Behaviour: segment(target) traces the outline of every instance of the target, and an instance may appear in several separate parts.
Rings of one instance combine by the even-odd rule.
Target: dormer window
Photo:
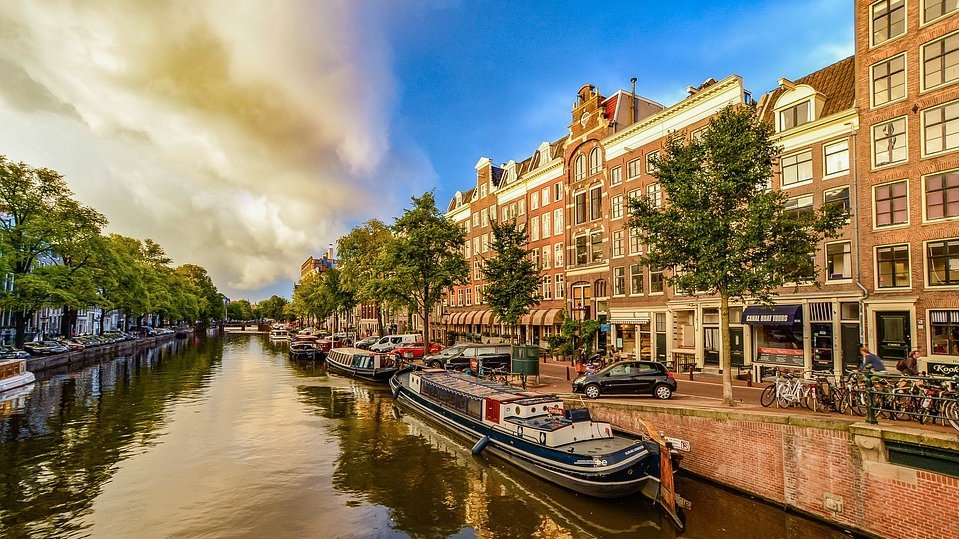
[[[780,111],[780,130],[783,131],[811,122],[810,111],[810,102],[807,100]]]
[[[487,183],[484,182],[481,186],[480,189],[480,198],[484,198],[487,196],[488,190]]]

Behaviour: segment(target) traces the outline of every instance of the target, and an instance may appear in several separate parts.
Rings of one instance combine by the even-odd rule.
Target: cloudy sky
[[[570,122],[570,107],[578,87],[589,81],[609,95],[637,76],[639,93],[669,106],[681,98],[686,86],[737,72],[758,97],[781,77],[797,78],[852,53],[852,0],[788,0],[660,3],[656,2],[504,2],[421,0],[268,1],[212,0],[133,1],[3,0],[0,4],[0,155],[63,172],[79,199],[108,215],[110,231],[159,241],[177,263],[192,262],[206,266],[227,296],[259,299],[275,292],[288,296],[300,264],[354,225],[373,216],[391,221],[415,194],[434,188],[441,203],[475,181],[473,166],[484,155],[498,162],[526,158],[541,141],[561,137]]]

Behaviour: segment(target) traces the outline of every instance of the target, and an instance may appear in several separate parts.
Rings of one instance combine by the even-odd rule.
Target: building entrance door
[[[704,330],[704,363],[707,365],[714,365],[718,366],[720,362],[720,354],[719,350],[720,346],[720,337],[719,328],[715,327],[706,327]]]
[[[735,367],[744,365],[744,330],[740,327],[730,327],[730,354],[731,366]]]
[[[853,370],[857,369],[861,362],[861,357],[859,353],[860,333],[860,327],[858,323],[842,323],[841,328],[842,364],[844,369]]]
[[[876,312],[876,321],[878,349],[876,353],[883,359],[889,361],[897,361],[905,358],[910,349],[911,341],[910,335],[911,321],[909,312],[891,312]]]

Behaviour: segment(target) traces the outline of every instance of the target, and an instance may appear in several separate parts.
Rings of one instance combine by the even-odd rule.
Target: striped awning
[[[545,313],[542,319],[541,325],[554,325],[558,323],[557,318],[561,311],[561,309],[548,309]]]
[[[472,325],[478,323],[479,316],[481,311],[471,311],[466,314],[465,323],[468,325]]]
[[[519,325],[526,326],[531,325],[531,321],[534,314],[538,313],[539,310],[535,309],[530,311],[530,313],[525,314],[520,317],[518,321]]]
[[[930,313],[930,321],[933,323],[940,323],[959,322],[959,310],[932,310]]]
[[[493,314],[491,310],[482,311],[481,319],[480,323],[484,325],[490,324],[493,318]]]
[[[651,320],[649,312],[633,311],[619,312],[613,311],[609,319],[609,323],[614,324],[648,324]]]

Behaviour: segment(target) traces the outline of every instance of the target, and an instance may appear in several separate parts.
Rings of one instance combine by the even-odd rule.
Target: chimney
[[[636,108],[637,104],[636,91],[636,86],[637,78],[633,77],[630,79],[632,87],[631,94],[632,92],[631,101],[631,124],[636,122]]]

